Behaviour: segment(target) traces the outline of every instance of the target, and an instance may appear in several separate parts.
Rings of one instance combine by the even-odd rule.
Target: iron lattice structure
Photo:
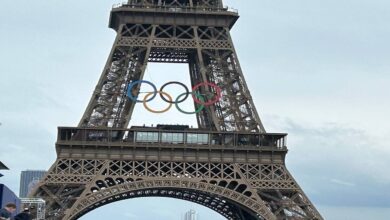
[[[111,53],[87,108],[78,126],[74,128],[59,128],[56,146],[57,159],[44,179],[34,191],[32,196],[46,199],[46,219],[76,219],[93,209],[109,203],[129,198],[155,196],[177,198],[200,204],[212,209],[229,219],[245,220],[266,219],[323,219],[285,167],[285,158],[287,151],[285,140],[287,134],[272,134],[266,133],[253,102],[240,67],[230,34],[230,30],[238,18],[238,13],[223,7],[222,0],[134,0],[113,7],[109,26],[118,32]],[[201,82],[213,82],[222,88],[223,99],[207,107],[197,115],[198,129],[159,127],[134,127],[127,129],[136,103],[126,97],[128,83],[142,79],[148,62],[188,63],[192,86]],[[214,93],[213,87],[204,87],[201,93]],[[201,141],[190,141],[194,135],[204,137]],[[172,136],[178,137],[174,141],[166,138]],[[145,136],[151,135],[151,139],[141,139]],[[134,89],[134,95],[139,91],[140,87]]]

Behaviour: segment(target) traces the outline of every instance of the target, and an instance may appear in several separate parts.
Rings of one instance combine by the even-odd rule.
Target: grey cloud
[[[273,129],[289,132],[288,138],[289,152],[287,156],[287,165],[299,182],[310,196],[319,204],[353,206],[380,206],[382,207],[390,205],[390,180],[387,169],[390,167],[390,153],[384,144],[376,138],[368,135],[365,131],[333,123],[323,125],[313,126],[289,119],[272,116],[267,116],[269,123],[270,121]]]

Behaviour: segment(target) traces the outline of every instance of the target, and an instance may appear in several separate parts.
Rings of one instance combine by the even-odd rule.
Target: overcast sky
[[[326,219],[387,219],[390,214],[390,150],[389,146],[390,136],[390,74],[390,0],[289,0],[230,0],[225,3],[239,10],[241,17],[232,31],[233,38],[248,85],[266,129],[270,132],[289,132],[287,164],[290,171]],[[0,0],[0,159],[11,168],[0,180],[18,193],[20,171],[27,169],[48,169],[56,158],[54,145],[57,126],[76,126],[88,102],[105,63],[115,37],[115,32],[107,28],[109,12],[116,0],[88,1]],[[176,220],[187,210],[193,208],[199,211],[199,219],[224,219],[208,209],[183,201],[153,198],[129,200],[108,205],[86,215],[82,220],[103,219]],[[171,79],[179,79],[188,83],[187,67],[183,65],[176,66],[151,64],[148,68],[146,78],[160,85]],[[159,116],[146,113],[141,106],[137,106],[132,124],[153,124],[157,122],[170,123],[174,115],[177,123],[195,124],[192,116],[177,115],[175,111]]]

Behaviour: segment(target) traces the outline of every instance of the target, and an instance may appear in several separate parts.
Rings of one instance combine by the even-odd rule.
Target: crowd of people
[[[0,209],[0,220],[32,220],[32,216],[29,208],[25,208],[24,210],[13,217],[12,218],[13,213],[15,213],[17,208],[15,204],[13,203],[8,203],[4,208]]]

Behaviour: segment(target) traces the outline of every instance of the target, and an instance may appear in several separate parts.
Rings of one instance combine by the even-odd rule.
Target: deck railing
[[[194,7],[188,6],[177,6],[171,5],[173,6],[167,5],[153,5],[137,4],[124,2],[124,3],[115,4],[111,7],[115,9],[123,7],[125,8],[144,9],[159,11],[176,12],[193,12],[197,11],[197,12],[201,11],[218,12],[229,12],[238,13],[238,10],[230,7],[209,7],[198,5],[200,6],[192,6]]]
[[[246,146],[259,147],[269,147],[282,148],[286,147],[286,138],[287,134],[277,133],[271,133],[235,132],[223,132],[209,131],[197,129],[176,130],[160,129],[152,127],[125,129],[107,129],[87,128],[65,127],[58,127],[58,142],[85,142],[128,143],[161,145],[168,145],[172,144],[177,145],[231,146],[238,147]]]

